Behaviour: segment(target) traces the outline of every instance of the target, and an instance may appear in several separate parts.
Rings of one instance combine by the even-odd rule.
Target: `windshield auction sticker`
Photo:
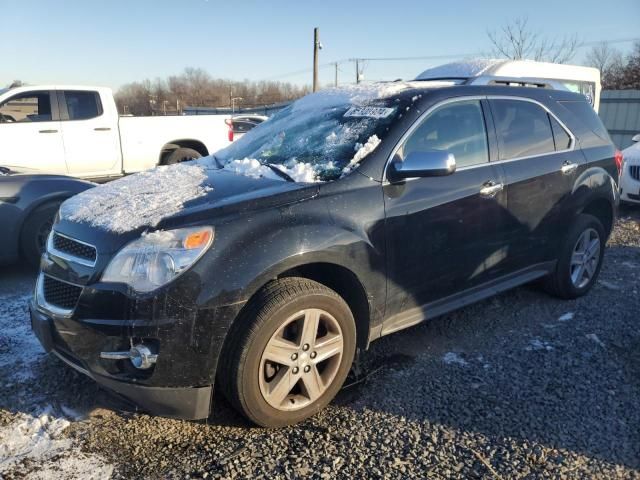
[[[344,117],[355,117],[378,118],[385,118],[389,116],[394,110],[394,108],[376,107],[362,107],[352,106],[344,115]]]

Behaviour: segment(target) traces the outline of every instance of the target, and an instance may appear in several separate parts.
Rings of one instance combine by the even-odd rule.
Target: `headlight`
[[[158,231],[146,234],[123,247],[111,261],[102,277],[102,282],[111,282],[126,283],[138,292],[150,292],[168,283],[183,273],[195,263],[213,243],[214,235],[214,229],[210,227],[197,227],[163,231]]]

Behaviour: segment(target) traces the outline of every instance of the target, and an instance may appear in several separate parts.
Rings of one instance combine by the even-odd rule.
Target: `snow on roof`
[[[419,80],[449,78],[468,78],[478,76],[482,74],[492,67],[506,62],[506,60],[496,59],[475,59],[471,60],[454,62],[430,68],[424,71],[415,78]]]
[[[596,83],[600,82],[600,73],[598,69],[590,67],[524,60],[486,59],[481,58],[449,63],[428,69],[418,75],[417,80],[445,78],[466,78],[477,77],[485,75],[506,77],[525,78],[542,78],[564,80],[591,81]]]
[[[105,230],[120,233],[132,231],[141,227],[156,227],[160,221],[181,211],[186,202],[201,197],[212,189],[204,184],[207,177],[205,166],[188,163],[174,165],[162,166],[114,181],[85,191],[65,201],[60,208],[60,215],[62,219],[78,223],[86,223]]]
[[[341,106],[347,104],[363,105],[381,99],[391,97],[405,90],[416,88],[425,88],[420,82],[381,82],[377,83],[349,85],[333,88],[328,88],[307,96],[303,97],[292,104],[293,111],[310,110],[314,110],[320,108],[330,108],[334,106]]]

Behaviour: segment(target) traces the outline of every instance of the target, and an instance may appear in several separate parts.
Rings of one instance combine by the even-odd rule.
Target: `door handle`
[[[565,161],[562,166],[560,171],[564,174],[568,174],[572,173],[578,168],[578,164]]]
[[[109,131],[112,129],[108,127],[98,127],[93,129],[95,130],[93,131]]]
[[[480,196],[487,198],[493,198],[496,194],[500,192],[504,189],[504,185],[501,183],[496,183],[492,181],[487,181],[489,182],[485,182],[480,190]]]
[[[50,133],[56,133],[59,131],[55,129],[51,129],[49,130],[39,130],[39,133],[47,134]]]

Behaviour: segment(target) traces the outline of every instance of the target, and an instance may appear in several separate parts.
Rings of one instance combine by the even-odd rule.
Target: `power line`
[[[319,68],[326,68],[331,67],[335,68],[336,64],[340,65],[346,63],[355,63],[369,61],[407,61],[430,60],[441,60],[481,56],[485,56],[487,52],[468,52],[466,53],[458,53],[434,55],[396,57],[357,57],[343,59],[326,63],[320,64]],[[627,43],[629,42],[640,41],[640,37],[628,37],[624,38],[608,40],[598,40],[582,42],[576,48],[582,48],[597,45],[602,43],[611,44]],[[263,80],[270,80],[300,75],[312,72],[313,68],[308,68],[268,77]]]

